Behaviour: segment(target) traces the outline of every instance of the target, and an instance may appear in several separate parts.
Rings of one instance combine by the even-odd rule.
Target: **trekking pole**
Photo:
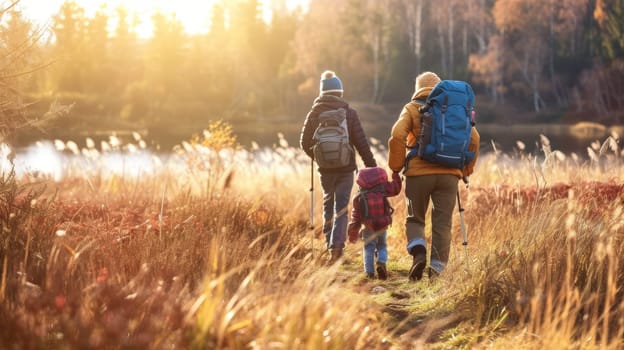
[[[314,234],[315,236],[314,229],[314,161],[312,157],[311,160],[311,168],[310,176],[311,174],[310,193],[310,198],[311,202],[310,207],[310,230],[312,231],[311,242],[311,254],[313,259],[314,257]]]
[[[467,244],[468,246],[467,238],[467,234],[463,217],[463,213],[464,209],[461,204],[459,190],[458,188],[457,195],[458,207],[460,219],[460,223],[461,227],[463,240],[462,244],[464,247],[467,271],[469,271],[469,264],[468,257]],[[466,179],[464,179],[465,182],[468,187],[468,183]]]

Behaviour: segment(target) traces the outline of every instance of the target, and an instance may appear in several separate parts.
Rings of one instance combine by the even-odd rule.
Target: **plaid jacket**
[[[397,172],[392,173],[392,181],[388,182],[386,171],[378,167],[361,169],[358,173],[357,183],[360,187],[360,191],[353,199],[351,215],[351,219],[348,228],[349,242],[356,242],[361,225],[371,230],[376,231],[387,228],[392,222],[391,211],[386,207],[387,197],[399,195],[401,188],[401,178]],[[363,205],[362,201],[365,196],[367,206]],[[368,208],[368,213],[364,212]]]

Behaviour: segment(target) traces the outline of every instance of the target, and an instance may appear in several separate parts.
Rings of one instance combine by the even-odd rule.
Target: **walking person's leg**
[[[364,242],[363,253],[363,259],[364,269],[366,274],[370,278],[374,277],[375,270],[374,265],[376,242],[373,232],[365,228],[362,233],[362,238]]]
[[[383,263],[387,263],[388,259],[387,244],[387,233],[385,230],[377,234],[376,243],[377,258],[377,262]]]
[[[348,222],[348,208],[354,181],[354,172],[344,173],[336,174],[334,210],[334,217],[330,240],[329,247],[338,259],[342,255],[342,251],[345,245],[346,237],[346,233]]]
[[[387,279],[387,263],[388,259],[387,244],[387,233],[384,229],[384,231],[377,234],[376,242],[377,260],[377,272],[378,278],[383,280]]]
[[[456,176],[450,175],[439,175],[436,187],[431,196],[433,205],[432,212],[432,245],[430,266],[435,274],[441,273],[445,268],[448,262],[451,242],[452,220],[453,211],[456,203],[457,186],[458,180]]]
[[[336,178],[334,174],[326,174],[320,173],[320,181],[323,192],[323,233],[325,238],[326,244],[326,248],[330,250],[330,243],[333,225],[334,225],[334,214],[335,192],[335,188]]]
[[[406,187],[405,191],[407,199],[407,210],[406,225],[407,247],[408,253],[413,256],[413,261],[409,273],[410,280],[421,280],[426,264],[425,218],[429,204],[430,196],[435,184],[435,175],[425,175],[423,176],[411,176],[406,178]]]

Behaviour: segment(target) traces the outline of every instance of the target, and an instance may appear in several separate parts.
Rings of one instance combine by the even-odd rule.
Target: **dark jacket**
[[[303,150],[310,158],[314,158],[312,149],[314,145],[313,135],[319,124],[319,114],[325,111],[348,107],[347,118],[347,124],[350,143],[361,157],[366,167],[375,167],[377,165],[369,146],[368,140],[361,125],[359,117],[356,111],[348,106],[347,102],[340,97],[332,95],[322,95],[316,98],[310,111],[307,115],[301,132],[300,141],[300,146]],[[349,165],[345,167],[332,169],[322,168],[317,169],[321,172],[350,172],[357,169],[356,165],[355,156],[353,156]]]

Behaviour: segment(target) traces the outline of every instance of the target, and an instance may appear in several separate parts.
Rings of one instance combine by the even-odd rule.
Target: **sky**
[[[73,0],[85,9],[86,16],[90,17],[104,4],[108,13],[112,14],[121,3],[132,13],[137,13],[139,22],[136,28],[137,34],[141,37],[149,37],[152,31],[150,17],[157,11],[169,14],[174,14],[184,26],[187,33],[206,33],[209,27],[209,16],[214,0]],[[49,24],[53,15],[59,11],[61,4],[66,0],[21,0],[19,5],[26,16],[36,24],[43,25]],[[300,5],[305,9],[309,0],[286,0],[287,8],[293,9]],[[263,17],[268,21],[270,20],[270,2],[275,0],[260,0],[264,5]],[[0,4],[4,5],[13,1],[0,0]],[[238,0],[225,0],[232,3]]]

